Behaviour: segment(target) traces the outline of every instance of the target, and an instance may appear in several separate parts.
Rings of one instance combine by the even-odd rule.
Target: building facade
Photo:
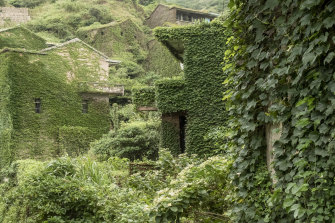
[[[0,72],[0,164],[3,165],[12,160],[34,157],[44,159],[66,153],[73,155],[77,155],[88,149],[89,142],[108,132],[110,128],[109,107],[109,96],[114,95],[122,95],[124,91],[123,86],[114,86],[109,83],[109,67],[116,65],[119,61],[111,60],[105,55],[78,39],[72,40],[62,44],[41,50],[46,44],[44,40],[36,36],[28,30],[19,27],[0,31]],[[10,44],[4,42],[7,36],[15,37],[25,35],[29,37],[17,40],[12,38]],[[3,47],[8,45],[12,48]],[[23,45],[28,46],[23,49]]]
[[[184,25],[192,24],[196,22],[197,21],[205,21],[210,22],[217,17],[218,17],[218,15],[214,13],[208,13],[196,10],[189,9],[177,7],[172,7],[160,4],[155,8],[155,9],[150,16],[146,21],[146,26],[147,24],[150,28],[154,28],[158,26],[163,26],[169,23],[173,24]]]

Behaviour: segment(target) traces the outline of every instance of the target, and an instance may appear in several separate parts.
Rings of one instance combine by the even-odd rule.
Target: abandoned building
[[[110,59],[102,53],[78,39],[71,40],[62,44],[47,48],[46,41],[23,27],[16,27],[11,29],[0,30],[0,162],[5,161],[32,157],[41,159],[56,156],[65,152],[71,155],[79,154],[88,147],[89,142],[108,132],[110,128],[109,107],[109,96],[114,95],[121,95],[125,92],[123,86],[109,84],[109,68],[120,63],[120,61]]]
[[[134,102],[140,111],[148,111],[158,109],[162,114],[161,148],[167,148],[176,155],[185,152],[192,154],[214,154],[217,147],[207,136],[217,128],[226,124],[226,113],[225,104],[222,99],[222,95],[225,89],[223,84],[225,77],[222,72],[222,61],[224,57],[224,49],[226,45],[226,38],[223,25],[218,22],[212,22],[194,26],[172,27],[163,27],[155,29],[155,34],[158,40],[164,44],[178,60],[184,64],[184,76],[180,78],[173,78],[156,81],[154,89],[146,88],[140,89],[133,93]]]
[[[150,16],[146,21],[146,26],[147,24],[150,28],[154,28],[158,26],[163,26],[169,23],[181,25],[193,24],[196,21],[205,21],[210,22],[217,17],[218,17],[218,14],[212,13],[208,13],[196,10],[189,9],[177,7],[173,6],[174,7],[166,6],[168,5],[159,4],[155,9]]]
[[[11,24],[19,24],[28,22],[31,18],[30,17],[28,8],[24,8],[6,7],[0,7],[0,26],[4,26],[6,23]]]

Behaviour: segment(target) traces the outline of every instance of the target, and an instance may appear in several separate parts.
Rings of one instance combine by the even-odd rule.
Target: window
[[[82,103],[82,113],[88,113],[88,100],[83,100]]]
[[[35,98],[35,113],[41,113],[41,99],[39,98]]]

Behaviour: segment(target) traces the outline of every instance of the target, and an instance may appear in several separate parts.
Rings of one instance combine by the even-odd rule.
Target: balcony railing
[[[123,85],[111,85],[107,83],[99,82],[79,82],[78,85],[79,89],[81,92],[94,93],[102,93],[109,94],[124,95],[125,90]]]

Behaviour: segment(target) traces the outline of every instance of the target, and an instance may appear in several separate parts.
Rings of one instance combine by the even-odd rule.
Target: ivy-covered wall
[[[12,154],[10,159],[27,158],[33,157],[43,159],[60,154],[65,150],[64,145],[70,145],[72,141],[84,140],[78,144],[88,146],[87,139],[95,139],[108,132],[110,126],[108,94],[97,90],[93,91],[88,88],[83,90],[80,83],[101,82],[108,81],[108,63],[105,71],[105,66],[101,66],[102,57],[81,43],[75,42],[51,50],[46,53],[34,53],[26,51],[10,50],[1,55],[7,62],[7,67],[1,65],[1,80],[0,85],[8,86],[2,95],[8,95],[8,100],[1,100],[1,104],[7,102],[8,110],[1,109],[0,118],[6,129],[10,130],[10,125],[14,126],[11,131],[7,132],[1,127],[0,136],[11,133],[10,147],[1,146],[1,153]],[[70,131],[61,131],[66,127],[74,127],[86,130],[76,134],[71,133],[67,135]],[[41,113],[35,113],[35,99],[41,99]],[[88,113],[82,113],[82,100],[88,100]],[[1,160],[1,165],[9,161]],[[72,139],[68,142],[64,142],[64,139]],[[10,117],[13,122],[6,121]],[[79,148],[83,150],[88,148]]]
[[[257,1],[247,1],[231,1],[232,12],[227,22],[234,34],[229,40],[229,50],[226,54],[225,72],[229,75],[226,82],[228,89],[225,93],[231,119],[232,137],[229,143],[237,154],[232,174],[237,191],[236,206],[234,212],[235,222],[333,222],[335,218],[335,188],[334,184],[335,166],[335,142],[334,138],[335,120],[334,112],[335,106],[335,69],[334,65],[335,53],[335,1],[313,0],[294,1],[290,0],[276,1],[267,0]],[[259,176],[266,168],[265,152],[267,148],[265,141],[265,126],[278,126],[273,130],[280,133],[280,138],[275,141],[272,154],[273,158],[271,174],[273,178],[261,183]]]
[[[222,73],[222,60],[227,39],[225,33],[225,29],[220,22],[214,22],[209,24],[205,23],[193,26],[169,28],[159,28],[155,29],[155,34],[159,41],[163,43],[176,55],[182,53],[178,47],[183,46],[184,75],[184,81],[178,80],[167,80],[157,83],[157,102],[158,108],[164,113],[187,111],[186,138],[186,152],[190,153],[205,154],[209,154],[213,153],[211,143],[203,138],[216,126],[224,125],[227,118],[226,116],[225,105],[222,100],[223,84],[225,77]],[[174,133],[168,134],[162,133],[167,137],[177,135]],[[163,138],[163,140],[171,141],[171,139]]]
[[[121,58],[133,61],[140,61],[145,59],[145,52],[142,51],[146,46],[146,39],[145,35],[141,29],[131,20],[130,19],[120,22],[114,22],[110,24],[103,25],[97,26],[93,26],[85,28],[81,28],[77,33],[81,39],[107,55],[107,56],[115,58]]]
[[[153,87],[143,87],[141,88],[133,88],[132,91],[132,101],[135,106],[138,110],[139,107],[156,107],[155,98],[155,88]]]
[[[10,82],[9,78],[8,73],[9,60],[5,56],[0,54],[0,168],[3,166],[8,164],[8,162],[11,158],[10,143],[11,145],[12,132],[13,128],[11,115],[9,111],[10,95]]]

